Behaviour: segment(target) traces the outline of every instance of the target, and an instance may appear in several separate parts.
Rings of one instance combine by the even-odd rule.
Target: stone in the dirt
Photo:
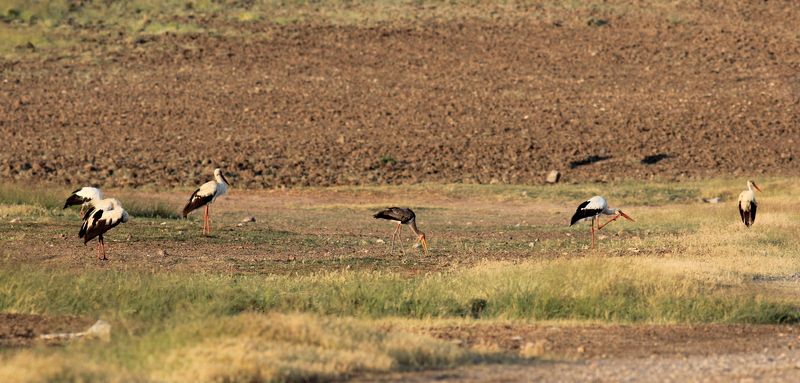
[[[719,197],[716,197],[712,198],[702,198],[703,202],[709,203],[716,204],[721,202],[721,198]]]
[[[9,221],[11,223],[16,223],[20,222],[20,218],[15,218]]]
[[[157,251],[157,255],[161,257],[164,257],[168,255],[168,254],[165,249],[160,249]]]
[[[256,222],[256,218],[253,216],[249,216],[242,219],[241,222],[244,223]]]
[[[382,239],[378,239],[377,238],[376,243],[382,244],[386,242]]]
[[[111,333],[111,325],[107,322],[103,320],[99,320],[87,330],[85,334],[87,338],[91,338],[98,339],[105,341],[109,341]]]
[[[559,171],[555,170],[551,170],[547,175],[545,180],[547,183],[554,184],[559,182],[561,175]]]

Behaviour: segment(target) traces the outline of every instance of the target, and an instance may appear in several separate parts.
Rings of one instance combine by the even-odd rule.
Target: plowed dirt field
[[[267,21],[246,23],[214,18],[191,21],[234,33],[165,33],[137,39],[106,35],[77,44],[72,54],[46,54],[0,61],[0,128],[4,149],[0,153],[0,175],[7,179],[112,187],[152,185],[194,185],[207,179],[213,167],[224,167],[238,187],[403,183],[540,183],[549,169],[560,169],[568,181],[663,178],[672,179],[724,175],[797,174],[800,167],[796,149],[800,138],[800,9],[792,1],[738,1],[718,5],[614,2],[577,8],[524,5],[496,10],[477,6],[460,16],[417,10],[415,16],[365,24],[304,21],[282,25]]]

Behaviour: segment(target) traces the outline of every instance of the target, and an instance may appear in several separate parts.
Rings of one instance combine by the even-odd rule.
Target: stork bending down
[[[596,196],[585,201],[579,205],[574,215],[572,216],[570,226],[571,226],[580,221],[587,220],[591,220],[592,246],[593,250],[595,247],[595,233],[611,222],[616,221],[620,216],[631,221],[635,221],[631,217],[624,213],[619,209],[613,208],[609,208],[605,199],[600,196]],[[608,215],[613,217],[601,225],[599,221],[601,215]],[[597,229],[595,229],[595,222],[597,222]]]
[[[386,219],[397,223],[397,226],[393,233],[392,238],[391,252],[393,253],[395,238],[399,236],[402,225],[408,225],[411,230],[417,235],[417,241],[421,243],[426,256],[428,252],[428,245],[425,234],[416,227],[416,215],[412,210],[408,208],[390,207],[375,214],[373,217],[377,219]],[[404,251],[401,246],[401,251]]]
[[[117,199],[112,198],[90,201],[90,210],[84,215],[82,224],[78,237],[84,239],[84,245],[97,236],[98,239],[98,259],[107,260],[103,235],[108,231],[120,224],[128,221],[129,217],[128,213],[123,209],[121,204]]]

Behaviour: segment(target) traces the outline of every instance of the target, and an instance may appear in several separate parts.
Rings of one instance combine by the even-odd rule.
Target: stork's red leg
[[[602,229],[603,227],[612,222],[617,220],[620,216],[619,215],[615,215],[615,216],[604,223],[605,224],[600,225],[598,221],[598,230]],[[598,218],[599,220],[599,217]]]
[[[104,241],[104,240],[101,234],[99,237],[99,242],[101,246],[102,252],[102,260],[107,260],[105,248]]]
[[[210,216],[210,205],[206,205],[206,212],[208,223],[208,234],[210,235],[212,230]]]
[[[204,219],[203,228],[203,235],[205,235],[209,234],[208,216],[209,212],[208,209],[208,205],[206,205],[204,210],[204,214],[203,221]]]
[[[391,247],[390,254],[393,254],[393,250],[396,236],[399,234],[402,224],[398,222],[397,226],[392,235],[391,243]]]

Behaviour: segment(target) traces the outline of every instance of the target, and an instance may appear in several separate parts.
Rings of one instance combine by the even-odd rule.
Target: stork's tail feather
[[[199,208],[207,204],[213,200],[213,195],[203,196],[197,196],[195,192],[190,200],[184,207],[182,210],[182,214],[183,218],[186,218],[190,212]]]

